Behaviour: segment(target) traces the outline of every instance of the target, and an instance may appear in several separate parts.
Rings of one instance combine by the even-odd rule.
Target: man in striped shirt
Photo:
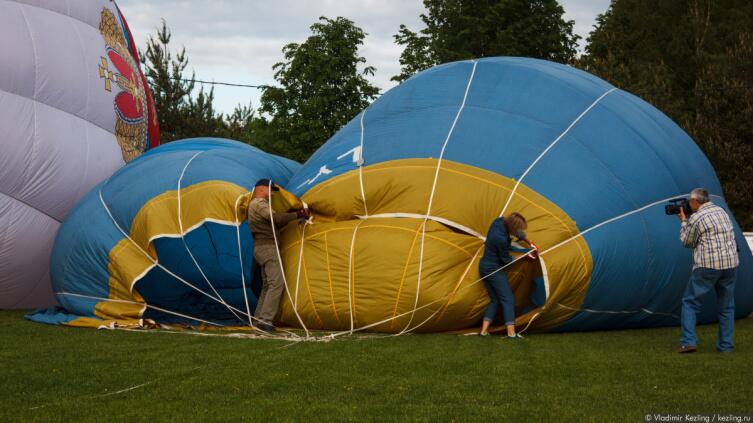
[[[685,246],[693,249],[693,272],[682,299],[681,320],[681,346],[678,353],[696,352],[697,340],[695,329],[697,313],[701,310],[700,298],[714,288],[717,297],[719,328],[716,349],[721,352],[731,352],[733,348],[734,320],[734,287],[739,260],[734,230],[730,217],[725,210],[709,201],[708,191],[697,187],[691,192],[689,202],[692,213],[688,218],[682,208],[679,215],[681,222],[680,239]]]

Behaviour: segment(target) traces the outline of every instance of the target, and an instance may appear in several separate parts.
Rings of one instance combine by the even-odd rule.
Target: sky
[[[394,43],[394,36],[401,23],[416,31],[423,27],[419,15],[425,10],[421,0],[173,0],[117,0],[118,4],[131,29],[137,46],[143,49],[149,34],[154,34],[164,17],[172,33],[171,47],[173,51],[185,47],[189,63],[188,69],[195,71],[196,79],[254,85],[274,83],[272,66],[282,60],[281,47],[292,42],[303,42],[310,34],[310,26],[321,16],[332,18],[342,16],[351,20],[368,34],[359,53],[367,59],[367,64],[376,67],[376,74],[369,80],[384,92],[396,84],[389,79],[399,73],[399,58],[402,48]],[[575,21],[574,32],[582,37],[580,51],[598,15],[608,8],[611,0],[559,0],[565,10],[565,19]],[[239,104],[259,106],[260,89],[215,86],[215,108],[220,112],[229,113]]]

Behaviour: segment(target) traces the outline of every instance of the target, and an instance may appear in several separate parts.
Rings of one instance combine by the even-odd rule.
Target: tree
[[[223,116],[222,123],[222,127],[218,132],[218,136],[229,139],[241,141],[250,144],[255,144],[253,138],[251,129],[256,119],[256,114],[250,102],[244,106],[238,104],[231,115]]]
[[[193,71],[190,78],[183,77],[188,63],[184,47],[174,57],[169,48],[171,33],[163,19],[155,35],[149,35],[146,52],[140,52],[141,60],[145,68],[145,73],[153,92],[156,110],[159,121],[161,142],[164,143],[178,139],[199,136],[212,136],[223,127],[222,115],[216,115],[213,107],[214,94],[213,88],[206,92],[201,86],[194,98],[195,85]]]
[[[621,88],[634,93],[658,107],[684,128],[708,156],[720,178],[726,199],[743,228],[753,229],[753,195],[750,189],[753,178],[753,103],[753,28],[749,25],[753,17],[753,3],[746,0],[615,0],[604,14],[599,15],[595,28],[589,36],[586,52],[577,65]]]
[[[267,116],[252,125],[256,143],[271,152],[284,155],[295,160],[303,161],[339,129],[364,108],[378,95],[378,89],[369,83],[365,76],[374,74],[375,68],[365,65],[366,59],[358,55],[358,47],[362,45],[366,34],[351,21],[341,17],[335,19],[321,18],[311,26],[312,34],[302,44],[290,43],[283,47],[284,61],[274,65],[274,76],[279,86],[267,88],[262,95],[259,111]]]
[[[391,78],[395,81],[401,82],[417,72],[437,64],[466,59],[494,56],[522,56],[540,58],[565,63],[573,61],[575,57],[577,42],[580,37],[572,33],[574,22],[563,20],[564,10],[556,0],[423,0],[428,13],[420,16],[426,27],[417,33],[402,25],[394,37],[397,44],[405,46],[400,58],[401,73]]]

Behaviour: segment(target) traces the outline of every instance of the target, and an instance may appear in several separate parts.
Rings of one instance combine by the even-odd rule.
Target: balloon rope
[[[528,167],[516,182],[499,216],[503,216],[521,182],[539,161],[552,148],[591,110],[605,97],[616,90],[618,89],[615,87],[608,90],[600,96],[577,117],[553,142],[548,145]]]
[[[677,198],[688,194],[680,194],[650,203],[639,208],[625,213],[609,219],[591,227],[553,246],[546,249],[539,253],[539,256],[546,254],[594,230],[609,223],[616,221],[642,211],[659,204],[668,202],[671,199]]]
[[[145,303],[136,302],[136,301],[123,300],[108,298],[65,292],[56,292],[56,295],[59,295],[92,299],[102,301],[119,303],[140,305],[149,308],[165,313],[200,322],[219,327],[222,327],[226,325],[220,324],[183,314],[165,309]],[[143,311],[141,313],[143,316]]]
[[[232,309],[210,281],[199,264],[195,257],[192,253],[185,239],[182,218],[182,212],[181,203],[182,198],[181,191],[182,180],[191,162],[204,151],[200,151],[193,155],[187,162],[183,168],[179,177],[177,187],[177,214],[181,240],[188,254],[205,281],[209,286],[220,301],[239,321],[243,322],[246,321],[242,318]],[[251,324],[250,317],[249,319],[249,325]]]
[[[238,253],[240,268],[240,273],[242,285],[242,289],[246,310],[246,314],[248,318],[249,326],[253,326],[252,319],[248,297],[246,284],[242,251],[242,246],[240,232],[240,228],[241,224],[239,219],[238,212],[239,203],[245,194],[238,196],[235,202],[234,209],[236,229]]]
[[[353,277],[355,272],[354,267],[353,256],[356,237],[357,232],[360,226],[363,222],[363,219],[356,224],[353,232],[349,251],[348,264],[348,293],[349,305],[350,327],[351,334],[354,328],[354,300]]]
[[[586,308],[578,308],[570,307],[560,303],[556,303],[557,306],[565,309],[579,312],[583,312],[605,314],[632,314],[644,312],[644,313],[651,314],[668,316],[677,318],[679,315],[673,313],[661,312],[654,311],[643,308],[636,310],[612,311],[614,310],[597,310]]]
[[[125,232],[115,219],[103,198],[102,190],[107,183],[107,180],[98,191],[100,201],[111,220],[116,227],[121,233],[125,237],[154,265],[173,277],[177,280],[209,298],[221,304],[223,303],[217,298],[195,286],[171,271],[162,265],[149,254]],[[129,290],[132,290],[135,283],[137,282],[138,278],[130,282]],[[236,308],[235,310],[243,314],[244,313]]]
[[[298,264],[296,276],[295,291],[295,295],[293,305],[294,309],[297,310],[299,291],[301,271],[303,262],[303,255],[305,239],[305,230],[309,223],[307,219],[301,231],[300,247],[299,251]]]
[[[446,304],[442,307],[440,307],[431,314],[430,316],[420,323],[405,332],[411,332],[416,330],[428,322],[433,318],[441,311],[446,310],[449,304],[452,299],[452,295],[447,296],[447,300]],[[481,250],[481,248],[479,248],[471,259],[468,265],[456,284],[456,288],[453,290],[453,295],[457,292],[462,282],[468,274],[476,258]],[[439,320],[444,313],[442,313],[438,319]]]
[[[359,171],[359,179],[361,195],[364,209],[364,214],[368,217],[369,213],[368,212],[367,204],[365,194],[363,176],[363,167],[364,161],[363,157],[364,151],[364,137],[365,133],[364,124],[364,118],[368,107],[361,113],[360,122],[360,126],[361,130],[360,137],[360,143],[359,156],[356,163],[358,167]]]
[[[435,300],[417,307],[413,309],[379,321],[356,328],[351,331],[342,331],[333,333],[328,336],[331,338],[337,337],[345,334],[349,334],[369,329],[408,315],[413,314],[418,311],[443,301],[453,294],[451,293]],[[484,276],[459,289],[458,292],[466,290],[496,273],[505,269],[525,257],[523,254],[509,263]],[[401,332],[393,336],[399,336],[404,334],[406,332]]]
[[[469,91],[473,81],[478,62],[474,60],[472,68],[464,93],[462,101],[442,146],[438,160],[426,212],[422,226],[418,273],[417,278],[416,293],[414,305],[414,310],[408,322],[400,334],[405,333],[411,325],[415,315],[416,306],[418,306],[420,294],[423,262],[426,230],[426,225],[430,216],[442,161],[448,143],[451,138],[457,123],[466,103]]]
[[[289,288],[282,262],[278,239],[276,235],[276,229],[274,221],[274,211],[272,207],[272,201],[271,197],[272,193],[272,183],[270,179],[268,186],[270,223],[275,244],[275,249],[278,259],[278,261],[283,279],[286,294],[292,306],[294,303],[289,291]],[[305,333],[307,339],[310,335],[309,331],[295,307],[294,306],[293,310],[298,320],[305,332]],[[266,323],[272,323],[271,321]]]
[[[607,220],[591,227],[576,236],[569,238],[562,242],[550,248],[539,253],[540,256],[576,239],[586,233],[623,218],[645,210],[648,208],[665,202],[672,198],[677,198],[685,194],[679,194],[672,197],[654,202],[635,210],[628,212]],[[432,305],[449,297],[454,293],[450,293],[436,300],[395,316],[348,331],[337,332],[330,335],[332,338],[347,334],[366,330],[383,324],[390,321],[404,316]],[[505,269],[526,256],[521,255],[509,263],[478,279],[473,282],[462,287],[456,292],[460,292],[470,288],[489,277]],[[642,311],[660,314],[660,312],[653,312],[643,309]],[[539,314],[545,310],[542,306],[542,310]],[[591,310],[593,313],[598,311]]]

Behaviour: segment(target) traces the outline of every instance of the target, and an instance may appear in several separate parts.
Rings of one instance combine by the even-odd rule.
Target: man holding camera
[[[680,240],[687,248],[693,248],[693,272],[682,299],[681,320],[681,336],[679,353],[696,352],[697,340],[695,328],[697,314],[701,308],[701,297],[714,288],[717,297],[719,328],[716,349],[720,352],[729,352],[733,351],[734,317],[734,287],[739,260],[732,222],[725,210],[709,201],[708,191],[697,187],[690,194],[689,202],[690,217],[683,206],[680,209],[679,217],[681,221]]]

